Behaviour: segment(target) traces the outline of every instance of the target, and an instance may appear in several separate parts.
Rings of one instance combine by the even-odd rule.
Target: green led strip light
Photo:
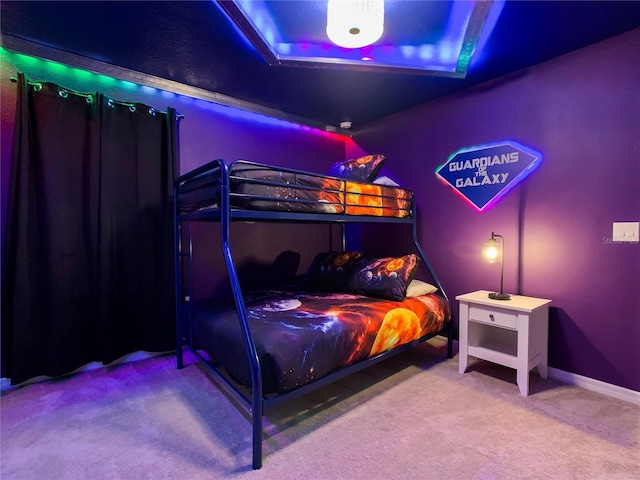
[[[111,88],[118,87],[132,91],[137,89],[149,93],[157,93],[165,97],[180,95],[231,108],[304,127],[309,127],[322,132],[335,134],[345,137],[352,137],[351,132],[313,120],[225,95],[154,76],[62,51],[8,35],[2,35],[1,39],[4,46],[0,46],[0,55],[6,55],[17,65],[35,69],[40,68],[54,75],[64,75]]]
[[[57,62],[10,51],[3,47],[0,47],[0,54],[7,57],[10,62],[29,68],[43,70],[57,76],[70,76],[85,82],[93,82],[110,87],[116,86],[131,90],[142,87],[139,85],[125,80],[121,80],[105,75],[88,71],[83,69],[72,67]],[[154,87],[145,87],[149,89]]]

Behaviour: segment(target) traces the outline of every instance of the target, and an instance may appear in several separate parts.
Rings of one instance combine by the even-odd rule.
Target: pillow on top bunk
[[[403,300],[406,296],[408,286],[412,280],[418,265],[418,257],[414,253],[400,257],[368,258],[360,260],[353,268],[349,281],[349,290],[354,293],[367,296],[399,301]]]
[[[384,164],[385,156],[376,154],[374,155],[368,155],[342,162],[338,162],[332,165],[329,170],[328,175],[340,178],[362,182],[373,182]]]
[[[407,289],[406,294],[406,298],[410,298],[428,294],[436,292],[438,290],[436,286],[420,280],[413,279],[410,283]]]
[[[347,291],[348,282],[353,265],[362,258],[362,252],[337,252],[328,252],[320,253],[315,257],[306,273],[304,280],[304,287],[312,291],[337,291],[342,292]]]
[[[390,186],[395,187],[399,187],[400,185],[392,179],[387,176],[380,176],[376,178],[375,178],[373,182],[374,183],[380,185]]]

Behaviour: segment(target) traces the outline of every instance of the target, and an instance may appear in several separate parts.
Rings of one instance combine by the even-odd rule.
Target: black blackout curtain
[[[16,384],[37,376],[56,376],[70,372],[92,361],[108,363],[135,351],[161,352],[175,349],[171,198],[173,181],[178,170],[177,145],[179,121],[176,110],[157,111],[145,105],[119,102],[100,94],[87,94],[71,91],[53,83],[29,81],[19,73],[17,85],[17,102],[2,278],[2,346],[3,374]]]

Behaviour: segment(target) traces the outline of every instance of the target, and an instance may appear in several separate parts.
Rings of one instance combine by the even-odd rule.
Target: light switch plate
[[[613,236],[612,240],[615,242],[640,242],[640,222],[613,222]]]

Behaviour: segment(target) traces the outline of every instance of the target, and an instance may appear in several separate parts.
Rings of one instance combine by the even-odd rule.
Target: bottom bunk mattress
[[[405,344],[431,336],[442,330],[450,320],[450,307],[446,299],[435,293],[394,301],[341,293],[308,293],[285,291],[263,291],[249,294],[244,298],[249,324],[261,365],[264,394],[288,392],[319,379],[335,370],[371,357]],[[251,374],[239,321],[233,301],[211,299],[194,302],[192,332],[194,348],[205,352],[215,361],[219,362],[234,379],[245,386],[250,386]]]

